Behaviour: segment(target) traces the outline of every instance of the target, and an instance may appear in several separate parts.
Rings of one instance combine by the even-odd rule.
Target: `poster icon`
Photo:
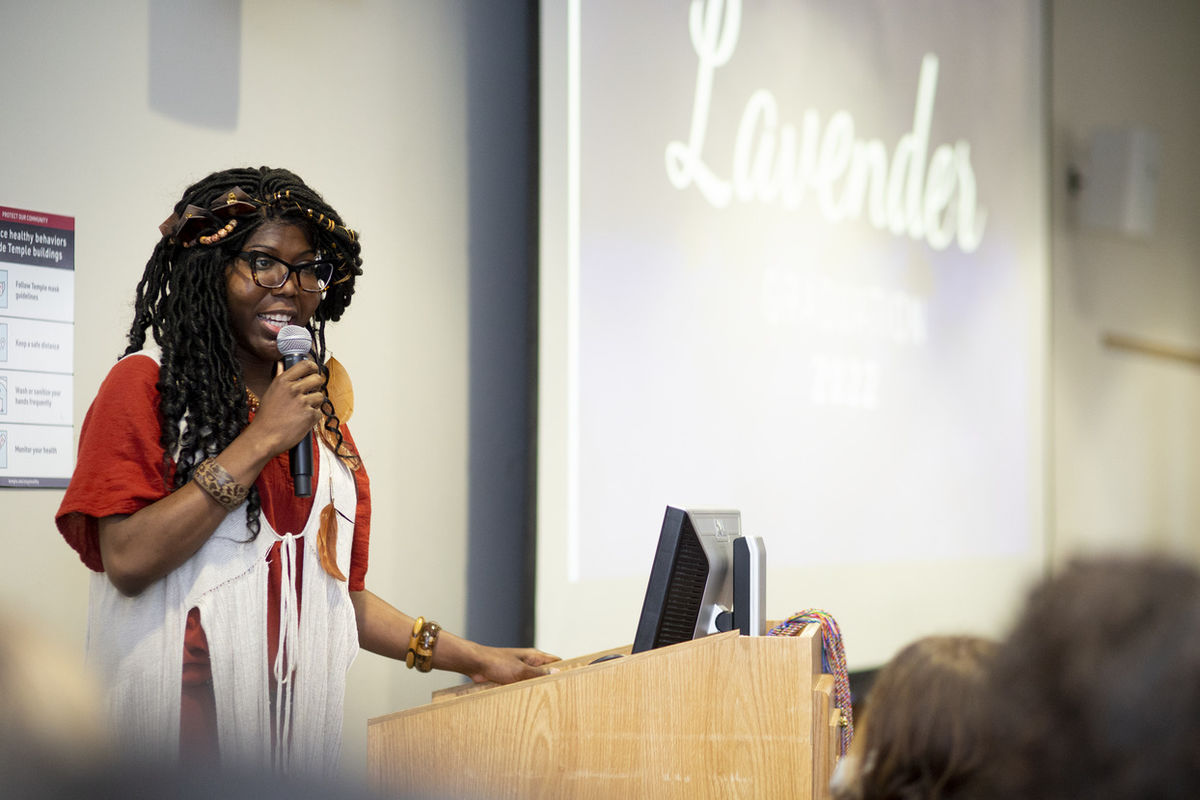
[[[0,429],[0,469],[6,469],[7,467],[8,435],[6,430]]]
[[[7,323],[0,323],[0,362],[7,362],[8,358],[8,327]]]
[[[7,393],[8,391],[7,376],[0,376],[0,415],[7,415]]]
[[[9,285],[8,270],[0,270],[0,308],[8,308],[8,287]]]

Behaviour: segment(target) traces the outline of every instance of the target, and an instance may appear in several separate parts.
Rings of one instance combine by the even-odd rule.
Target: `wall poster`
[[[74,218],[46,213],[0,206],[0,488],[49,488],[66,486],[73,470],[73,446]]]

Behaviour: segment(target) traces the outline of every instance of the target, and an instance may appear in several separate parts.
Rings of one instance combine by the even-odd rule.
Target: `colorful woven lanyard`
[[[821,625],[822,639],[822,671],[834,675],[834,693],[836,703],[842,714],[841,755],[846,754],[853,736],[853,712],[845,652],[840,629],[835,619],[828,612],[818,609],[807,609],[793,615],[768,631],[768,635],[796,636],[808,625],[815,623]]]

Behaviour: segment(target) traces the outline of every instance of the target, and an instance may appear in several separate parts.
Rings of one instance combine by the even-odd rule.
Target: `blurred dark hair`
[[[1014,630],[997,657],[991,685],[998,733],[994,763],[987,780],[992,797],[1051,798],[1103,797],[1109,800],[1192,798],[1200,795],[1200,574],[1194,567],[1162,558],[1107,558],[1078,560],[1033,590]]]
[[[989,640],[972,636],[929,636],[907,645],[882,669],[869,690],[868,706],[852,744],[849,781],[834,788],[835,800],[927,800],[969,797],[972,782],[988,755],[988,732],[991,726],[985,693],[987,666],[996,646]]]

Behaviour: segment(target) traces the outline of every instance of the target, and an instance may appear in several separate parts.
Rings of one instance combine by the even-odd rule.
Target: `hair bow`
[[[261,204],[239,187],[235,187],[214,200],[207,209],[191,204],[185,207],[182,214],[173,212],[159,227],[161,234],[176,241],[183,247],[191,247],[198,239],[201,244],[210,244],[224,237],[236,226],[235,217],[256,211]]]

